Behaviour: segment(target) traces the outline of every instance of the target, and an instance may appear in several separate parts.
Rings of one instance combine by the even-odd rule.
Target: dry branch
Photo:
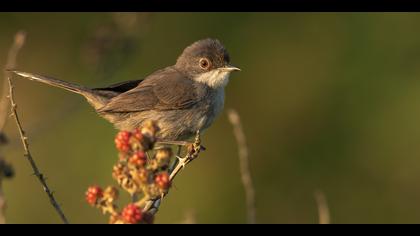
[[[0,133],[3,133],[3,130],[7,120],[9,107],[9,102],[7,98],[9,91],[7,78],[10,76],[10,72],[6,71],[9,69],[13,69],[16,67],[17,55],[19,51],[23,46],[25,42],[26,35],[24,31],[19,31],[15,36],[13,44],[10,49],[8,53],[7,61],[4,70],[4,80],[2,90],[3,88],[3,90],[0,102]]]
[[[45,179],[43,174],[39,170],[32,156],[29,148],[28,139],[25,135],[19,117],[17,113],[17,106],[14,100],[13,85],[10,77],[8,77],[9,87],[9,94],[11,109],[11,111],[14,117],[19,133],[24,150],[24,155],[29,162],[34,172],[34,174],[38,179],[47,195],[49,199],[51,204],[59,215],[63,223],[68,224],[68,221],[61,208],[57,202],[52,192],[48,186]]]
[[[322,191],[315,191],[315,199],[317,204],[319,217],[319,223],[322,224],[330,224],[330,214],[329,209],[325,195]]]
[[[245,134],[244,134],[238,113],[235,110],[231,109],[228,112],[228,117],[233,127],[233,131],[238,145],[239,151],[240,172],[241,174],[242,183],[244,187],[246,196],[247,212],[247,217],[248,223],[252,224],[256,224],[256,211],[255,196],[255,192],[252,181],[249,164],[249,154],[246,142]]]
[[[9,92],[10,108],[15,120],[22,143],[24,150],[24,155],[29,162],[34,172],[34,174],[38,179],[47,195],[49,199],[51,204],[59,215],[62,221],[67,224],[68,220],[67,219],[53,195],[52,191],[49,188],[43,175],[39,170],[31,154],[28,143],[27,138],[21,124],[19,117],[17,113],[17,106],[14,100],[13,84],[7,71],[4,73],[7,78],[8,86],[4,86],[9,88]],[[15,38],[15,44],[11,49],[9,53],[9,58],[10,60],[6,66],[6,69],[12,69],[15,67],[16,57],[18,51],[23,45],[25,41],[25,33],[19,32]],[[4,117],[7,113],[7,105],[5,105],[6,109],[3,113],[1,113]],[[0,129],[3,127],[5,122],[1,122],[0,125]]]
[[[7,139],[4,133],[4,127],[6,123],[8,116],[9,103],[7,98],[8,94],[8,82],[6,78],[9,76],[9,72],[5,70],[16,67],[17,55],[19,51],[23,46],[25,41],[25,34],[23,31],[19,31],[15,36],[12,46],[9,50],[5,67],[3,81],[3,91],[0,97],[0,145],[7,143]],[[0,158],[0,224],[5,224],[6,222],[5,214],[6,202],[3,191],[2,186],[2,181],[4,177],[10,177],[13,175],[13,171],[10,165],[5,162],[1,156]]]

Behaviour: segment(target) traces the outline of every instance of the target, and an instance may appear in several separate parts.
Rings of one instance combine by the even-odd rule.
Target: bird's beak
[[[242,70],[234,66],[230,65],[226,65],[226,66],[222,68],[222,70],[230,72],[235,71],[240,71]]]

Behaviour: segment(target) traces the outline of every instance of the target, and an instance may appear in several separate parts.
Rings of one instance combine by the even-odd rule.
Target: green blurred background
[[[242,72],[234,74],[227,88],[225,108],[235,108],[241,116],[250,151],[251,165],[257,198],[257,222],[262,223],[318,223],[318,214],[313,192],[320,190],[324,192],[329,204],[332,223],[420,223],[420,14],[406,13],[129,13],[0,13],[0,65],[5,65],[7,52],[17,31],[22,29],[27,32],[27,42],[18,57],[18,69],[40,73],[91,86],[104,86],[115,82],[140,78],[159,68],[173,64],[184,47],[199,39],[210,37],[219,38],[229,50],[233,64],[241,68]],[[106,185],[115,183],[111,176],[111,169],[117,157],[113,141],[116,130],[104,120],[98,117],[81,96],[16,77],[15,84],[16,102],[36,160],[68,217],[72,223],[105,223],[108,219],[85,203],[84,192],[92,184]],[[193,212],[197,223],[246,223],[245,197],[240,178],[236,143],[225,112],[203,136],[203,143],[208,149],[176,178],[175,186],[163,203],[157,216],[156,223],[181,223],[187,214]],[[8,223],[61,223],[24,158],[14,123],[9,119],[6,130],[11,143],[0,151],[15,167],[16,177],[3,183],[8,202],[7,219]]]

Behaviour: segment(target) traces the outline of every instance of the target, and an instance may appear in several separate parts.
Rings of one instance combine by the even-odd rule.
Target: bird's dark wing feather
[[[122,82],[105,87],[99,88],[94,88],[90,90],[92,93],[98,96],[108,100],[121,94],[131,89],[136,87],[142,80],[131,80],[133,81],[128,81]]]
[[[115,113],[135,112],[149,110],[162,110],[185,109],[198,102],[193,81],[185,77],[177,71],[171,68],[166,68],[155,73],[149,76],[136,87],[113,98],[102,108],[99,110],[100,112]]]
[[[94,90],[109,91],[121,93],[125,92],[134,88],[143,80],[132,80],[130,81],[126,81],[117,83],[106,87],[100,88],[95,88],[91,90]]]

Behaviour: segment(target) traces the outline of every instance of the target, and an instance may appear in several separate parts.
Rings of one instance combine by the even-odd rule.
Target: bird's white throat
[[[202,83],[204,83],[213,88],[221,88],[226,86],[229,80],[229,77],[231,72],[229,71],[222,70],[218,69],[215,69],[208,72],[202,74],[195,78],[193,79],[196,81]]]

